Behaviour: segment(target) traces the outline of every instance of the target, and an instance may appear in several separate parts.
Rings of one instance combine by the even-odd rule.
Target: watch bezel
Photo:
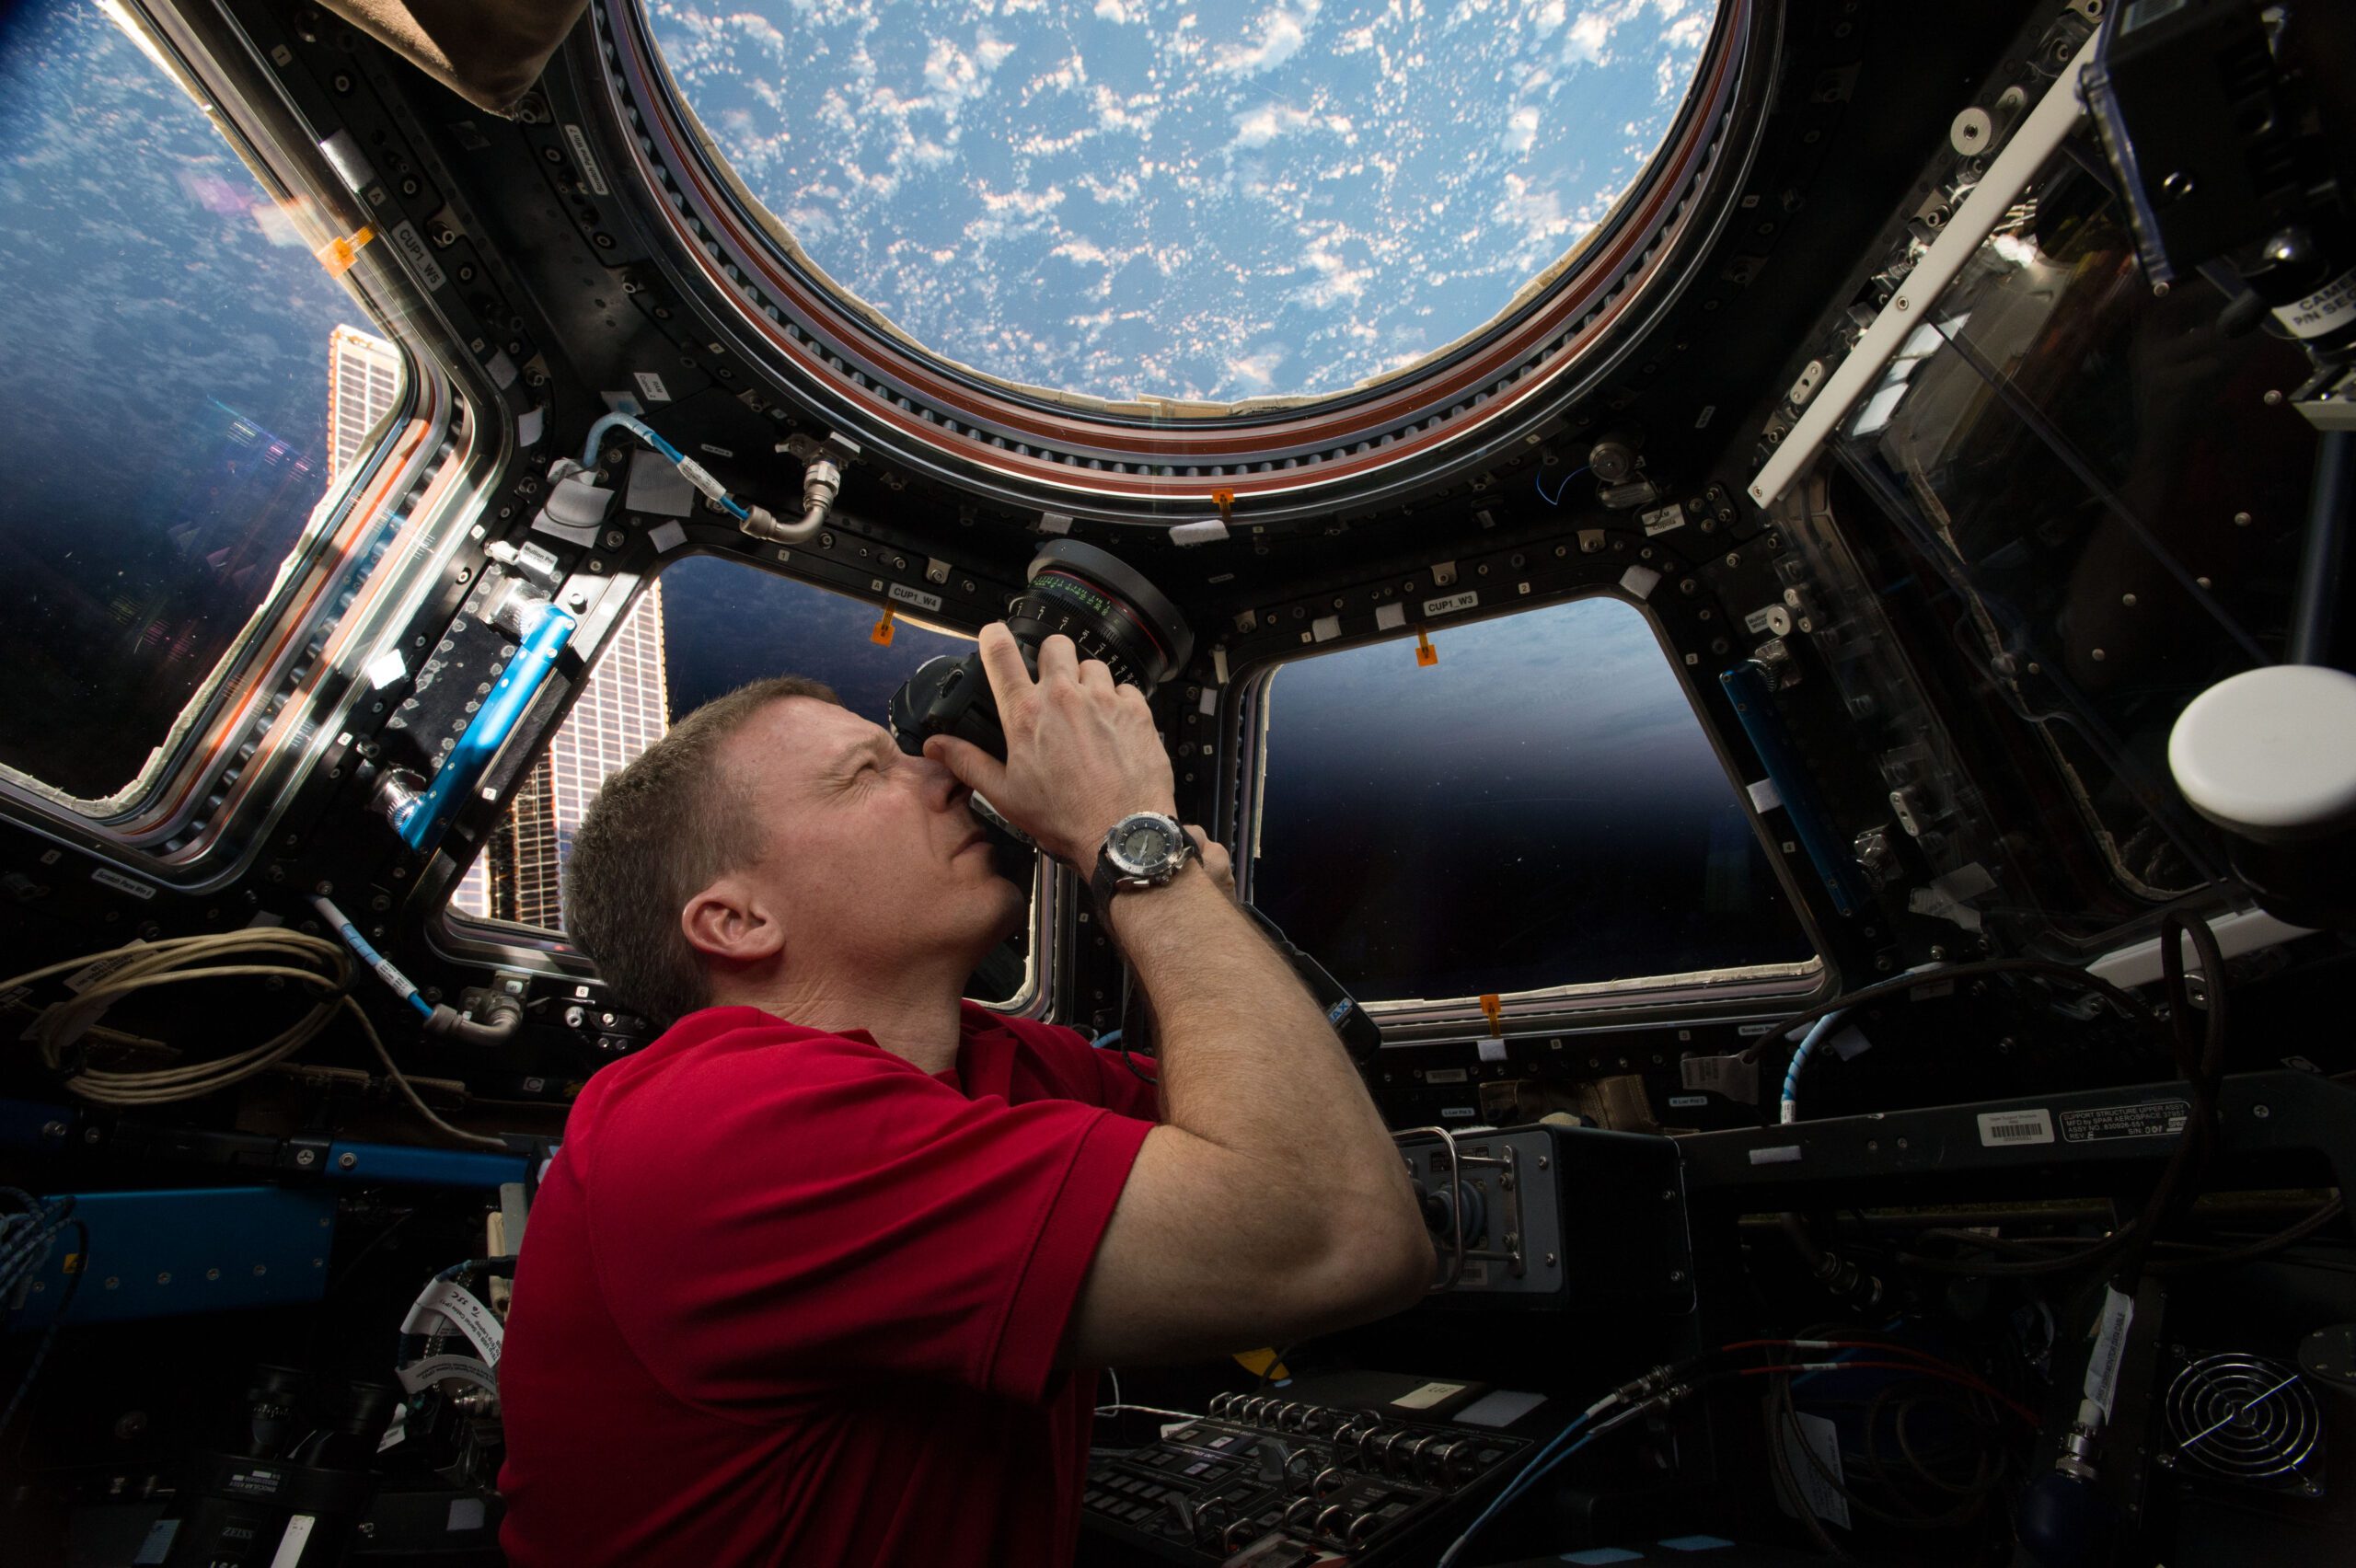
[[[1137,811],[1123,817],[1109,829],[1101,846],[1102,851],[1123,879],[1153,882],[1165,881],[1184,865],[1191,841],[1183,825],[1172,817],[1160,813]],[[1171,843],[1160,860],[1149,865],[1137,862],[1122,852],[1121,847],[1134,823],[1150,823],[1162,829]]]

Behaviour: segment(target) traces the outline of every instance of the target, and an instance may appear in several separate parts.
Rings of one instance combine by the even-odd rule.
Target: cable
[[[2130,992],[2089,972],[2065,964],[2042,960],[2009,958],[1922,968],[1836,997],[1778,1022],[1740,1055],[1754,1063],[1766,1045],[1833,1012],[1854,1010],[1857,1007],[1926,986],[1997,974],[2030,974],[2060,981],[2099,995],[2155,1031],[2166,1032],[2150,1008]]]
[[[40,1009],[29,1032],[51,1069],[64,1072],[67,1051],[93,1030],[114,1002],[139,992],[180,982],[243,978],[280,979],[312,989],[318,998],[307,1012],[269,1041],[226,1055],[180,1066],[131,1071],[83,1067],[64,1078],[64,1087],[83,1099],[121,1109],[173,1103],[208,1096],[265,1071],[297,1053],[344,1009],[357,1021],[395,1087],[427,1123],[452,1138],[478,1147],[508,1151],[505,1142],[458,1129],[430,1110],[395,1062],[365,1012],[348,994],[356,975],[345,948],[323,938],[282,928],[259,927],[127,945],[103,953],[70,959],[0,981],[0,992],[86,969],[96,976],[77,996]],[[222,959],[275,959],[283,963],[214,962]]]
[[[1533,485],[1542,500],[1545,500],[1550,506],[1559,506],[1562,496],[1572,480],[1588,471],[1590,465],[1583,465],[1578,468],[1566,475],[1559,484],[1553,495],[1548,496],[1542,486],[1542,476],[1533,471]]]
[[[628,414],[610,413],[595,421],[584,443],[580,464],[584,470],[595,468],[599,445],[607,432],[618,428],[634,435],[672,464],[694,485],[741,524],[752,518],[752,512],[732,497],[713,475],[642,421]]]
[[[1840,1023],[1846,1014],[1842,1009],[1827,1013],[1812,1025],[1791,1059],[1782,1086],[1780,1123],[1786,1124],[1797,1123],[1797,1090],[1803,1069],[1819,1044]]]
[[[363,938],[353,923],[325,894],[313,897],[312,905],[356,953],[364,964],[384,979],[396,995],[411,1005],[423,1018],[432,1019],[434,1009],[407,975]]]
[[[72,1216],[76,1200],[69,1194],[44,1202],[19,1189],[0,1187],[0,1197],[20,1205],[21,1212],[0,1216],[0,1301],[9,1300],[46,1263],[58,1233],[69,1228],[75,1232],[75,1267],[70,1268],[57,1307],[6,1408],[0,1410],[0,1435],[5,1433],[33,1386],[49,1355],[88,1266],[88,1233],[85,1222]]]

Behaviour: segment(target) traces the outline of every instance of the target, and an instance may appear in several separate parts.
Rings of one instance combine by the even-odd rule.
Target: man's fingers
[[[1038,650],[1037,660],[1040,681],[1043,685],[1053,677],[1078,681],[1079,674],[1077,651],[1071,640],[1060,633],[1045,638]]]
[[[1082,686],[1111,693],[1114,684],[1108,666],[1102,661],[1091,659],[1080,662],[1078,668],[1078,678]]]
[[[1185,824],[1185,830],[1193,839],[1204,861],[1206,869],[1220,887],[1231,894],[1235,892],[1231,858],[1224,846],[1213,841],[1200,825]]]
[[[1007,778],[1005,765],[976,745],[954,737],[936,734],[926,741],[923,752],[928,758],[946,767],[964,786],[985,796],[996,796]]]
[[[992,623],[981,628],[977,640],[980,656],[993,692],[1002,712],[1011,701],[1029,692],[1034,684],[1015,639],[1003,623]]]

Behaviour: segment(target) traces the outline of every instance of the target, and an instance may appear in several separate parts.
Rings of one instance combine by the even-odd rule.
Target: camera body
[[[1118,684],[1137,686],[1150,698],[1161,683],[1184,667],[1193,651],[1193,634],[1173,605],[1142,575],[1101,548],[1059,538],[1045,545],[1029,566],[1025,590],[1011,603],[1005,621],[1034,675],[1039,647],[1052,634],[1070,637],[1081,660],[1101,660]],[[903,752],[919,755],[927,739],[941,733],[969,742],[1002,760],[1007,753],[1004,731],[979,653],[943,655],[927,662],[895,693],[888,706],[887,725]]]

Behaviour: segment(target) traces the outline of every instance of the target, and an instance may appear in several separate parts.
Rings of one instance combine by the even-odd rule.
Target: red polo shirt
[[[1096,1378],[1057,1371],[1052,1363],[1096,1245],[1155,1113],[1153,1090],[1070,1032],[966,1007],[957,1070],[934,1077],[879,1047],[861,1031],[820,1034],[745,1007],[690,1014],[645,1050],[596,1072],[580,1096],[529,1220],[499,1372],[506,1439],[502,1544],[515,1568],[597,1564],[1065,1564],[1074,1551]]]

